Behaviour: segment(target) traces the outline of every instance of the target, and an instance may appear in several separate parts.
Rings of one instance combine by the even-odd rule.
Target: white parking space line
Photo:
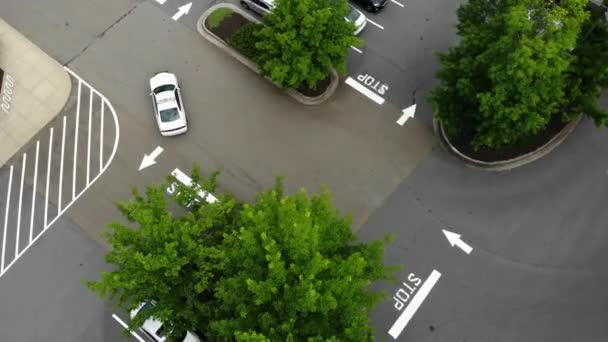
[[[73,171],[72,194],[72,200],[75,196],[76,190],[76,166],[77,162],[78,140],[78,136],[79,124],[80,114],[81,100],[80,101],[81,96],[82,84],[79,80],[78,85],[77,103],[76,110],[75,127],[74,136],[74,144],[73,167]],[[59,205],[61,205],[61,201],[59,201]],[[65,124],[64,129],[65,131]],[[63,149],[63,144],[62,147]],[[61,188],[60,191],[61,193]]]
[[[20,191],[18,205],[18,209],[16,229],[17,235],[16,233],[15,248],[15,255],[19,255],[19,246],[21,222],[21,214],[23,195],[23,187],[26,167],[27,155],[26,153],[23,153],[22,166],[20,182]]]
[[[9,182],[8,185],[7,198],[5,210],[4,231],[3,231],[2,254],[1,259],[0,272],[4,271],[5,258],[6,246],[6,241],[8,222],[9,215],[10,209],[10,199],[12,184],[13,169],[13,165],[11,165],[10,168]]]
[[[40,151],[40,140],[36,141],[35,153],[32,146],[28,152],[23,153],[21,164],[21,177],[18,183],[13,174],[15,165],[10,165],[7,186],[0,187],[0,196],[6,196],[4,226],[1,245],[0,279],[16,262],[43,234],[49,228],[95,183],[111,164],[117,152],[120,132],[118,118],[112,105],[106,97],[68,68],[63,68],[78,81],[78,107],[72,112],[64,113],[62,123],[61,152],[53,154],[54,136],[54,127],[50,127],[48,134],[48,153]],[[42,210],[41,204],[36,206],[36,197],[43,195],[37,193],[38,181],[38,165],[40,157],[47,158],[46,178],[41,175],[40,187],[44,186],[44,218],[40,218],[40,222],[36,221],[36,209]],[[91,130],[97,129],[97,125],[92,125],[92,120],[97,120],[97,114],[101,114],[99,156],[100,169],[92,173],[90,166],[92,158],[97,151],[97,145],[93,143],[92,137],[98,133]],[[89,124],[80,128],[80,96],[87,96],[81,87],[87,87],[89,91]],[[72,169],[69,164],[71,151],[66,150],[66,146],[70,148],[71,140],[66,141],[66,134],[69,134],[67,123],[73,120],[72,115],[76,116],[74,130],[74,154]],[[76,178],[79,161],[81,166],[83,162],[87,163],[86,183],[82,189],[77,188]],[[104,155],[104,134],[108,134],[114,144],[109,155]],[[7,239],[11,244],[15,235],[15,255],[7,254]],[[87,141],[86,156],[84,156],[84,146],[77,152],[79,140],[84,141],[84,134],[88,134]],[[102,131],[106,117],[110,125],[115,124],[115,130]],[[32,197],[22,195],[27,185],[32,185]],[[28,219],[22,216],[22,210],[30,210],[30,226],[25,223]],[[93,106],[94,93],[102,99],[99,103]],[[53,209],[53,201],[48,196],[57,198],[56,213]],[[18,206],[14,206],[17,202],[17,193],[13,194],[13,188],[19,187]],[[29,236],[27,245],[20,244],[21,239]],[[106,108],[112,116],[103,116]],[[59,173],[53,175],[52,169]],[[57,187],[58,195],[53,193]],[[15,200],[11,204],[11,196]],[[80,177],[86,178],[82,173]],[[30,160],[35,155],[35,160]],[[30,190],[26,190],[28,196]]]
[[[381,97],[354,79],[350,77],[348,77],[345,82],[345,83],[349,85],[373,101],[380,105],[384,104],[385,99]]]
[[[39,151],[40,145],[40,141],[38,140],[36,144],[35,161],[34,179],[33,183],[32,194],[32,203],[30,221],[29,242],[31,243],[33,238],[33,234],[34,216],[36,204],[36,200],[35,200],[37,184],[38,166]]]
[[[384,30],[384,27],[381,25],[373,21],[368,18],[367,21],[368,22],[381,29]]]
[[[131,333],[131,335],[135,337],[138,341],[143,342],[148,342],[146,341],[133,331],[129,329],[127,324],[120,319],[116,314],[112,314],[112,317],[122,326]]]
[[[359,49],[353,46],[350,46],[350,48],[356,51],[361,54],[363,53],[362,50]]]
[[[404,6],[403,4],[395,0],[391,0],[391,2],[392,2],[403,8]]]
[[[431,274],[416,293],[409,304],[401,314],[393,325],[390,329],[388,333],[396,340],[424,301],[441,276],[441,273],[435,270],[433,270]]]
[[[45,199],[48,199],[49,194],[49,190],[51,171],[52,150],[52,146],[54,129],[55,128],[51,127],[50,130],[48,151],[47,166],[46,191],[45,189]],[[45,200],[44,221],[44,227],[47,227],[48,213],[48,200]]]

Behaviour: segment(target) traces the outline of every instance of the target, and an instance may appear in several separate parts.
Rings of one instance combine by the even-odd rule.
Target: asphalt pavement
[[[319,107],[303,107],[201,38],[193,24],[210,2],[193,2],[190,14],[171,19],[186,1],[94,1],[82,5],[66,0],[50,3],[27,0],[0,2],[0,11],[6,20],[104,94],[116,109],[121,134],[117,153],[109,168],[69,209],[0,280],[0,306],[3,310],[22,305],[8,320],[0,322],[0,329],[20,338],[18,320],[44,326],[26,342],[46,335],[76,341],[83,336],[82,325],[98,339],[113,340],[120,329],[107,309],[83,289],[77,278],[94,278],[97,271],[105,267],[101,259],[104,250],[93,246],[105,224],[117,216],[113,202],[129,198],[129,188],[159,181],[176,167],[186,171],[194,161],[200,164],[205,174],[218,167],[224,168],[219,187],[245,200],[272,183],[275,175],[287,175],[288,191],[304,186],[314,192],[323,183],[334,193],[337,208],[352,214],[364,240],[391,233],[397,237],[387,252],[387,264],[404,264],[397,283],[375,285],[391,294],[371,316],[379,340],[422,341],[560,341],[595,342],[607,339],[603,267],[606,252],[604,234],[607,164],[600,156],[607,154],[606,134],[586,120],[563,145],[542,160],[508,173],[488,173],[470,169],[438,147],[429,129],[431,109],[423,100],[438,66],[431,50],[444,49],[455,42],[454,30],[456,1],[444,2],[415,0],[389,4],[381,13],[369,17],[384,29],[369,23],[362,36],[367,41],[361,52],[351,52],[349,76],[357,80],[363,73],[388,86],[381,105],[344,83],[329,102]],[[166,69],[176,72],[180,80],[191,131],[184,136],[170,139],[159,136],[153,120],[145,82],[156,71]],[[17,284],[43,284],[70,305],[29,302]],[[412,104],[414,95],[420,108],[415,119],[401,127],[395,123],[401,109]],[[165,148],[154,167],[137,172],[142,157],[158,146]],[[82,324],[72,325],[73,306],[93,308]],[[32,317],[36,306],[63,311],[63,320],[50,315]],[[442,230],[462,234],[459,246],[451,247]],[[68,218],[81,228],[62,228]],[[56,270],[62,281],[56,282],[48,270]],[[67,136],[75,136],[75,127],[66,129]],[[80,266],[67,260],[88,260]],[[66,337],[53,331],[52,327],[66,332]],[[49,203],[63,204],[52,195]],[[7,170],[2,169],[0,180],[5,179]]]

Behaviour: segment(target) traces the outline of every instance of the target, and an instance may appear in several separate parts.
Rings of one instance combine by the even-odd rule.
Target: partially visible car
[[[274,10],[275,6],[274,0],[240,0],[242,7],[246,9],[251,10],[262,16],[270,13]],[[357,35],[363,30],[367,23],[367,19],[363,13],[352,6],[353,5],[348,4],[348,12],[344,19],[348,21],[354,23],[356,28],[354,34]]]
[[[150,316],[143,324],[140,328],[140,331],[155,342],[164,342],[166,339],[165,332],[163,328],[163,323]],[[130,312],[130,318],[133,319],[137,315],[143,311],[152,309],[154,305],[153,302],[146,302],[138,304],[138,307]],[[202,339],[196,334],[192,332],[187,332],[184,336],[179,338],[178,341],[189,342],[202,342]]]
[[[365,9],[366,11],[371,12],[377,12],[386,6],[388,2],[388,0],[352,0],[352,1]]]
[[[181,91],[176,76],[172,73],[166,71],[162,71],[154,75],[149,81],[152,100],[154,108],[154,113],[161,135],[166,136],[172,136],[181,134],[186,132],[188,128],[187,123],[186,114],[183,105]]]

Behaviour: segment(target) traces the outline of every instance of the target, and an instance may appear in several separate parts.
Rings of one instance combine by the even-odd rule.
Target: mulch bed
[[[229,45],[230,38],[242,27],[250,22],[247,18],[238,13],[234,12],[223,19],[217,27],[210,28],[205,21],[205,27]],[[327,90],[331,83],[331,75],[328,75],[326,79],[319,81],[315,89],[310,88],[304,83],[295,90],[305,96],[312,97],[316,97],[322,95]]]
[[[515,158],[531,152],[544,145],[560,132],[568,123],[561,120],[561,115],[554,115],[549,122],[545,130],[533,137],[514,145],[508,146],[499,150],[494,150],[486,148],[481,148],[476,151],[470,143],[473,138],[473,131],[467,132],[458,137],[450,137],[450,142],[458,151],[471,158],[486,162],[493,162],[506,160]]]

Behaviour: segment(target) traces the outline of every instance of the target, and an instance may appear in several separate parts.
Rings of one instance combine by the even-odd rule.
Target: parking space
[[[66,67],[74,84],[70,98],[62,113],[33,139],[30,144],[8,162],[0,171],[0,257],[0,278],[4,275],[17,260],[99,177],[107,168],[112,160],[117,148],[119,134],[117,117],[111,104],[104,96]]]

